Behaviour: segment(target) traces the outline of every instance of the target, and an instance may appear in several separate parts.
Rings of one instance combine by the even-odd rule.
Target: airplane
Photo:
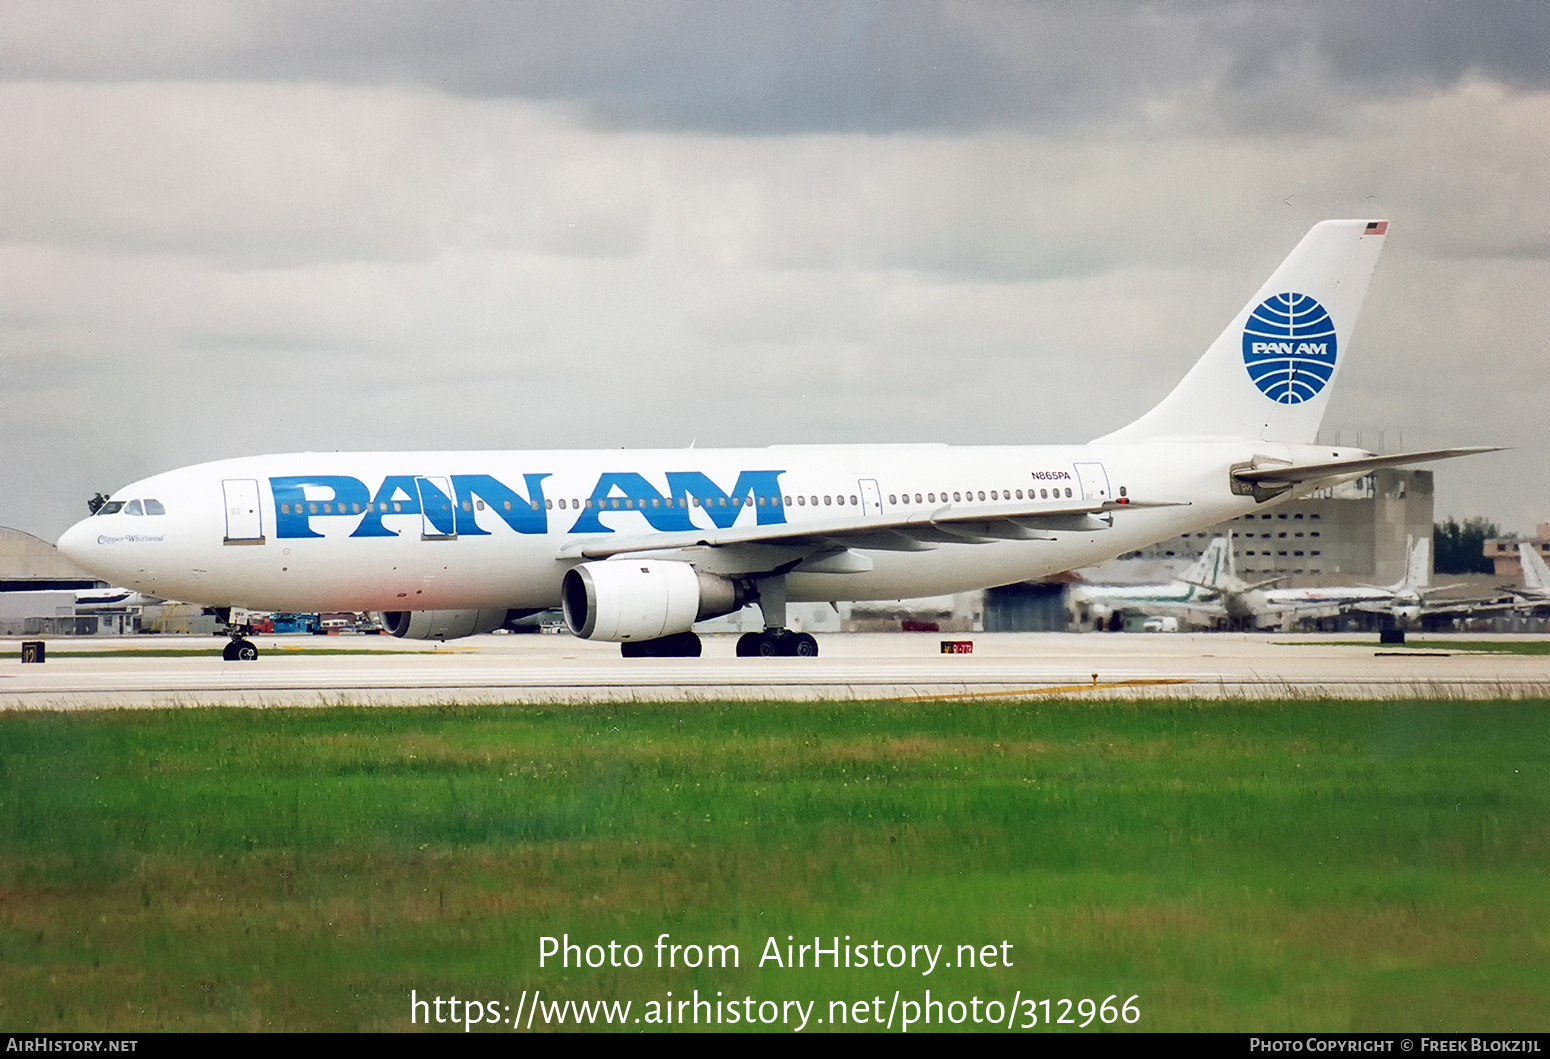
[[[1113,616],[1127,612],[1149,616],[1176,617],[1192,625],[1258,628],[1285,624],[1298,618],[1331,617],[1339,613],[1339,607],[1314,601],[1271,602],[1265,588],[1283,579],[1279,577],[1251,583],[1237,577],[1231,536],[1220,536],[1213,538],[1193,565],[1171,583],[1155,585],[1074,585],[1070,591],[1078,610],[1097,628],[1119,629]]]
[[[163,599],[150,596],[125,588],[109,587],[111,588],[78,590],[75,594],[75,613],[80,614],[89,614],[164,603]]]
[[[1213,625],[1228,616],[1220,601],[1220,585],[1230,557],[1227,538],[1218,537],[1213,539],[1191,566],[1171,582],[1150,584],[1112,584],[1076,583],[1068,591],[1070,600],[1083,625],[1091,624],[1093,628],[1117,630],[1125,613],[1154,617],[1173,617],[1195,625]]]
[[[1519,542],[1518,547],[1523,573],[1523,586],[1519,588],[1515,587],[1511,589],[1514,595],[1530,603],[1550,603],[1550,571],[1535,544],[1527,542]]]
[[[1387,221],[1335,220],[1315,224],[1162,402],[1131,423],[1081,446],[803,445],[748,449],[296,453],[227,459],[157,474],[119,489],[98,512],[64,532],[58,550],[90,572],[147,594],[226,608],[278,611],[376,611],[400,637],[442,640],[489,632],[536,610],[560,607],[571,633],[593,641],[618,642],[625,657],[699,655],[693,623],[758,603],[766,629],[742,635],[738,656],[816,656],[817,641],[785,628],[788,601],[886,600],[945,594],[1025,581],[1084,566],[1381,468],[1493,450],[1478,446],[1379,456],[1357,448],[1318,444],[1316,436],[1389,225]],[[258,657],[239,625],[222,654],[230,660]]]
[[[1426,597],[1463,585],[1459,584],[1431,586],[1431,537],[1407,538],[1407,572],[1400,581],[1388,586],[1346,586],[1273,590],[1265,594],[1267,602],[1276,605],[1306,605],[1331,604],[1343,612],[1356,611],[1391,617],[1402,627],[1425,618],[1449,615],[1462,616],[1506,609],[1506,605],[1487,599],[1454,600],[1432,603]]]

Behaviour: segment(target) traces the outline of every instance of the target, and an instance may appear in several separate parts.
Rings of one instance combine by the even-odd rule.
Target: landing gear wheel
[[[774,657],[783,653],[781,638],[777,632],[766,632],[760,633],[747,633],[740,637],[735,651],[739,657]]]
[[[223,650],[223,660],[228,661],[249,661],[256,660],[258,653],[257,649],[249,640],[238,638],[230,641]]]
[[[746,633],[739,639],[736,652],[739,657],[815,657],[818,652],[816,640],[808,634],[799,634],[783,630],[767,630],[761,633]]]
[[[621,655],[626,658],[651,657],[699,657],[702,652],[702,645],[698,636],[690,631],[650,640],[621,642]]]

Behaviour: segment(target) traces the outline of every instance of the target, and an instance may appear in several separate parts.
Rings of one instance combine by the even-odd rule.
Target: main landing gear
[[[736,652],[739,657],[817,657],[819,647],[814,637],[805,633],[795,633],[785,628],[786,618],[786,588],[784,575],[757,579],[755,583],[759,603],[766,627],[763,632],[744,634],[738,641]]]
[[[817,657],[819,647],[814,637],[805,633],[796,633],[782,628],[744,634],[737,643],[736,654],[740,657]]]
[[[650,640],[621,642],[621,655],[626,658],[657,657],[699,657],[703,649],[699,637],[691,631]]]

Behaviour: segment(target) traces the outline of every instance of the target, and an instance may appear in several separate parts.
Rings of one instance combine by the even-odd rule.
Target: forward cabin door
[[[422,540],[451,540],[456,538],[456,531],[453,492],[449,479],[445,477],[417,477],[416,482],[420,500],[422,516]]]
[[[864,516],[878,516],[882,514],[882,498],[877,481],[872,479],[863,479],[858,481],[863,511]]]
[[[237,480],[223,480],[222,485],[225,507],[225,529],[224,544],[262,544],[266,541],[263,534],[258,481],[249,479]]]

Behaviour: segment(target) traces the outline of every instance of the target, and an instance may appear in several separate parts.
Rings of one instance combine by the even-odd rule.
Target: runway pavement
[[[0,641],[0,710],[214,705],[287,706],[656,701],[1023,697],[1027,696],[1144,697],[1550,697],[1550,657],[1445,651],[1414,637],[1403,649],[1380,648],[1372,634],[1328,646],[1319,635],[1029,633],[1025,634],[836,634],[819,636],[821,655],[815,659],[751,659],[734,657],[735,635],[705,637],[705,654],[699,659],[622,659],[616,645],[591,643],[560,635],[491,635],[440,645],[381,637],[268,637],[255,639],[261,658],[250,662],[224,662],[219,655],[223,640],[174,637],[89,640],[50,639],[43,664],[22,664],[19,641]],[[942,639],[971,640],[973,654],[943,655]],[[198,657],[163,657],[150,651],[208,650]]]

